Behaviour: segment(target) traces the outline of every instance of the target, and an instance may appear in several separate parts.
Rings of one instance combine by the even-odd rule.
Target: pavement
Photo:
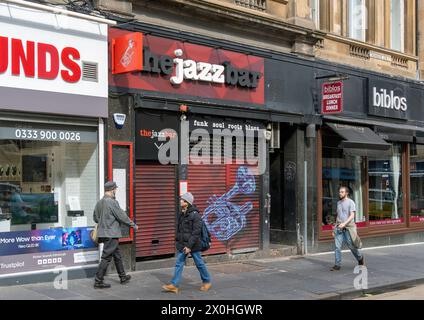
[[[375,295],[369,295],[366,297],[362,297],[354,300],[424,300],[424,285],[420,285],[418,286],[401,290],[397,290],[381,294]]]
[[[173,268],[169,268],[132,272],[132,281],[126,285],[121,285],[116,274],[109,274],[106,280],[112,284],[112,288],[103,290],[93,290],[93,279],[83,279],[71,280],[62,284],[62,289],[55,289],[54,283],[45,283],[0,287],[0,300],[20,299],[43,300],[88,300],[92,299],[107,300],[262,300],[286,300],[353,299],[368,294],[375,294],[415,285],[424,284],[424,243],[364,249],[365,259],[367,269],[354,274],[356,263],[350,252],[344,252],[342,270],[334,272],[328,270],[334,263],[334,253],[328,253],[280,258],[256,259],[232,263],[208,264],[213,286],[209,292],[198,291],[201,285],[199,275],[195,267],[185,267],[179,294],[162,292],[161,286],[170,280],[173,274]],[[368,287],[358,288],[358,284],[363,286],[367,281]]]

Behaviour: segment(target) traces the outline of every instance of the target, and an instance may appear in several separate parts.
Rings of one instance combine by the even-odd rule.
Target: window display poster
[[[60,228],[41,230],[24,231],[0,233],[0,257],[3,256],[29,253],[55,251],[60,251],[82,249],[96,248],[97,244],[92,241],[90,234],[93,230],[93,227],[83,227],[81,228]]]
[[[92,241],[90,235],[94,228],[92,227],[84,227],[82,228],[59,228],[43,230],[37,230],[18,232],[10,232],[0,233],[0,277],[12,274],[23,273],[34,271],[49,271],[59,267],[68,267],[92,265],[95,266],[99,262],[99,257],[97,244]]]
[[[118,202],[122,210],[127,211],[127,188],[126,184],[127,180],[126,169],[113,169],[113,179],[116,183],[118,187],[118,188],[116,192],[116,199]]]

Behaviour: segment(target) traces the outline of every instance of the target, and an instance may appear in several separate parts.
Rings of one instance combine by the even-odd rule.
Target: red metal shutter
[[[170,254],[175,253],[176,201],[176,173],[175,166],[167,165],[145,163],[141,162],[136,164],[135,195],[136,222],[140,228],[136,236],[136,253],[137,257],[146,257]]]
[[[226,192],[226,174],[225,165],[197,165],[191,164],[188,168],[188,191],[192,193],[195,199],[195,203],[203,217],[205,210],[209,205],[208,200],[215,195],[219,197]],[[212,231],[212,243],[211,248],[204,254],[211,254],[226,253],[227,249],[227,241],[221,241],[216,238]]]

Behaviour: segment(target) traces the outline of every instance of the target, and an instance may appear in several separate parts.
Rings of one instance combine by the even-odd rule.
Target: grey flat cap
[[[193,205],[194,201],[194,196],[189,192],[186,193],[181,196],[182,201],[183,200],[184,200],[190,204]]]
[[[115,182],[113,181],[109,181],[105,183],[104,188],[105,191],[111,191],[117,188],[117,186]]]

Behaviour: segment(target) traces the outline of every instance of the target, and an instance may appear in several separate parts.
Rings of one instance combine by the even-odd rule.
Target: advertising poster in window
[[[97,244],[92,241],[90,235],[94,228],[92,227],[83,227],[79,228],[61,228],[42,230],[12,232],[0,233],[0,277],[7,275],[35,271],[45,271],[60,267],[68,267],[83,266],[97,264],[99,260],[99,256]]]

